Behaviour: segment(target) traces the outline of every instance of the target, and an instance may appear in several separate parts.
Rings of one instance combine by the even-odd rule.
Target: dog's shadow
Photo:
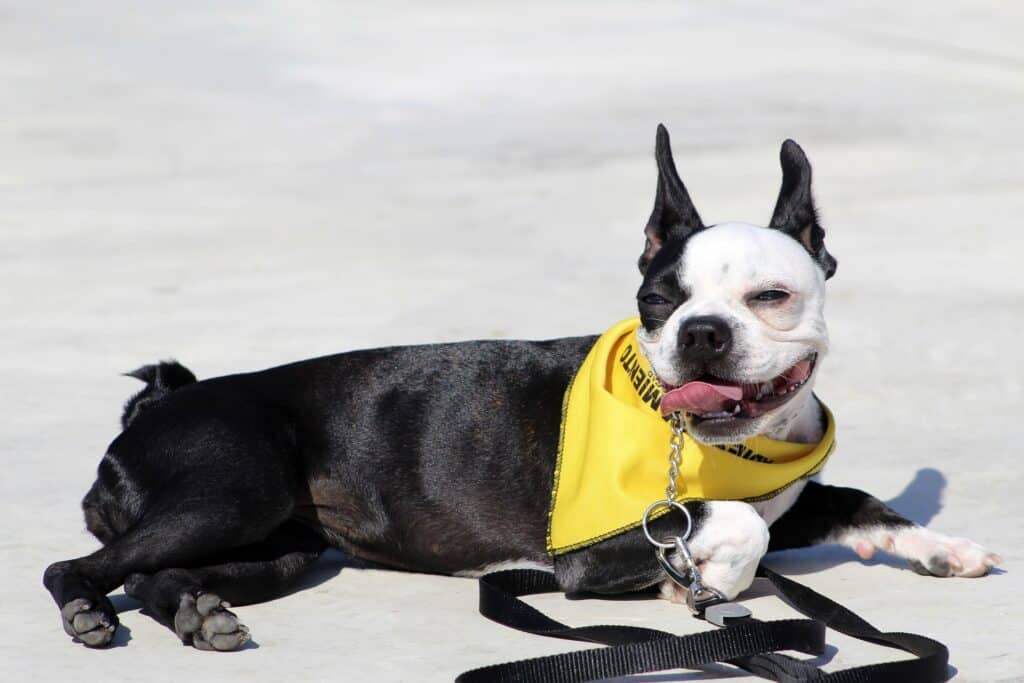
[[[345,569],[391,569],[384,566],[352,557],[339,550],[329,548],[322,554],[312,566],[295,580],[284,593],[275,599],[279,599],[295,593],[313,588],[335,577]]]
[[[942,497],[947,484],[947,478],[939,471],[932,468],[925,468],[918,471],[913,479],[898,496],[886,502],[889,507],[907,518],[923,526],[927,526],[942,509]]]
[[[911,571],[906,561],[884,552],[878,552],[869,560],[863,560],[850,548],[826,545],[770,553],[767,557],[773,569],[785,575],[800,575],[813,573],[849,562],[855,562],[868,565],[881,565]],[[942,509],[942,499],[947,483],[946,477],[937,469],[925,468],[919,470],[900,494],[886,502],[887,506],[913,522],[926,527]],[[753,590],[760,588],[756,582]],[[765,589],[766,594],[771,593],[771,589]]]

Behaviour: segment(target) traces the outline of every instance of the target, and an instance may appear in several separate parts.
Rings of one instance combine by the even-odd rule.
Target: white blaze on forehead
[[[678,271],[680,283],[692,298],[723,298],[776,285],[785,285],[794,290],[813,294],[822,291],[824,276],[805,249],[795,239],[775,229],[741,223],[723,223],[698,232],[687,243]]]

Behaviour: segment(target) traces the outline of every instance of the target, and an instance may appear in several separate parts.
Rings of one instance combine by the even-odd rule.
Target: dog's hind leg
[[[106,595],[133,573],[152,573],[170,567],[194,566],[229,549],[261,542],[290,517],[293,505],[293,496],[282,487],[261,486],[259,482],[249,482],[244,486],[213,486],[208,477],[183,475],[148,504],[145,515],[130,529],[99,550],[87,556],[51,564],[44,573],[44,583],[60,609],[65,632],[92,648],[110,643],[118,622],[114,608]]]
[[[209,566],[194,568],[178,568],[164,569],[152,574],[133,574],[125,579],[125,590],[128,595],[141,601],[155,618],[173,629],[183,643],[194,645],[197,649],[226,651],[236,649],[248,640],[248,630],[228,608],[268,600],[281,595],[298,576],[315,562],[327,545],[318,534],[295,522],[287,522],[263,542],[233,550]]]
[[[1002,561],[1000,557],[968,539],[949,537],[927,529],[903,517],[872,496],[856,489],[823,485],[813,481],[808,483],[794,504],[770,529],[769,551],[831,543],[843,545],[852,549],[863,559],[867,560],[880,550],[906,559],[914,570],[924,575],[975,577],[983,575]]]

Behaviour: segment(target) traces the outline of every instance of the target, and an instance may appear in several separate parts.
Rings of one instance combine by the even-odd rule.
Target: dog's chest
[[[752,502],[751,504],[769,527],[783,515],[794,504],[806,485],[807,480],[801,480],[788,487],[781,493],[769,499],[762,501]]]

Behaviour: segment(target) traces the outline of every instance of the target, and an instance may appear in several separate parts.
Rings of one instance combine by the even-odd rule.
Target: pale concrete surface
[[[532,3],[254,3],[3,2],[0,6],[0,316],[2,505],[0,679],[14,680],[449,680],[462,669],[511,658],[565,651],[571,644],[510,632],[476,615],[474,581],[347,569],[331,557],[302,591],[272,603],[239,609],[259,646],[228,656],[192,651],[124,599],[117,648],[95,652],[70,643],[39,580],[47,563],[92,551],[78,506],[135,382],[117,374],[158,358],[176,356],[204,377],[362,346],[495,336],[546,337],[594,332],[631,313],[641,231],[654,193],[653,134],[658,120],[669,125],[684,178],[706,220],[767,220],[778,186],[777,148],[785,136],[801,141],[812,160],[830,248],[840,262],[829,305],[834,351],[822,368],[819,390],[838,416],[841,446],[824,479],[870,490],[938,530],[971,537],[1005,555],[1005,571],[979,580],[931,580],[884,561],[867,567],[845,551],[800,552],[773,562],[887,629],[920,631],[948,642],[961,681],[1023,680],[1020,567],[1023,543],[1020,448],[1024,141],[1024,9],[1006,2],[833,4],[536,2]],[[700,628],[681,608],[660,602],[573,602],[552,595],[534,601],[570,623],[636,623],[686,632]],[[893,656],[833,635],[831,670]],[[748,604],[765,619],[790,613],[760,589]],[[692,680],[692,673],[645,680]]]

